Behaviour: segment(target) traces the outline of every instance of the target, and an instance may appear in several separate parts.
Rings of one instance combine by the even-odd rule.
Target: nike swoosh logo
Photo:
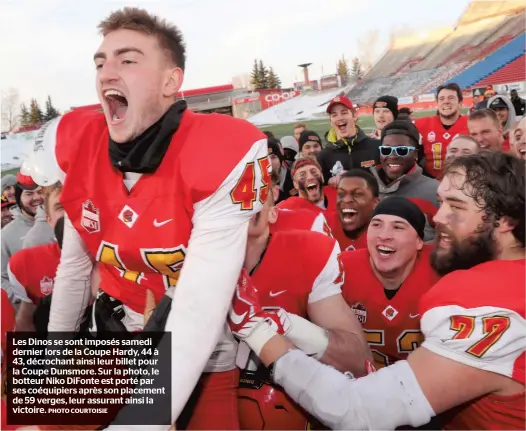
[[[414,315],[410,314],[409,316],[412,320],[413,319],[419,316],[419,314]]]
[[[283,293],[287,291],[285,290],[281,291],[275,293],[271,292],[268,294],[272,297],[275,297],[282,294]]]
[[[243,320],[247,313],[248,312],[246,312],[241,315],[236,314],[234,310],[232,310],[231,315],[230,317],[234,324],[238,325],[242,323]]]
[[[153,223],[155,227],[160,227],[172,221],[174,219],[169,219],[161,222],[157,222],[156,218]]]

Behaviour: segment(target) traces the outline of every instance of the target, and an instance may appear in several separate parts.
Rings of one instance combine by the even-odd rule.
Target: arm
[[[268,152],[265,138],[255,143],[213,195],[194,205],[193,229],[189,242],[187,256],[175,291],[171,310],[168,317],[166,329],[172,333],[172,391],[171,403],[172,423],[177,419],[195,386],[224,328],[225,320],[244,259],[249,219],[262,208],[258,198],[251,211],[240,211],[240,204],[233,204],[230,194],[237,184],[247,164],[254,162],[255,167],[259,165],[257,160],[268,156]],[[269,172],[263,173],[256,168],[256,185],[259,190],[267,183]]]
[[[356,376],[360,376],[365,374],[365,366],[366,360],[372,361],[372,357],[361,327],[354,314],[343,298],[342,294],[338,294],[313,303],[309,304],[308,309],[308,314],[311,322],[329,331],[329,342],[326,350],[320,360],[320,361],[341,371],[350,371]]]
[[[15,331],[20,332],[34,332],[35,328],[33,322],[33,315],[36,307],[33,303],[22,301],[16,317]]]
[[[10,263],[8,263],[7,272],[8,272],[9,280],[15,300],[20,301],[20,306],[17,313],[16,318],[15,330],[21,332],[26,331],[31,332],[36,330],[33,323],[33,314],[36,308],[36,307],[28,296],[25,288],[18,280],[14,273],[12,272]],[[17,254],[15,254],[12,259],[16,259]],[[16,268],[15,262],[11,261]]]
[[[64,235],[60,261],[55,278],[48,327],[48,332],[72,332],[77,331],[82,317],[91,297],[90,281],[93,264],[93,260],[81,238],[66,215],[64,227]]]
[[[493,393],[509,395],[523,391],[523,385],[510,379],[514,363],[524,351],[524,334],[526,330],[524,318],[510,310],[493,307],[482,307],[471,309],[454,306],[433,308],[424,314],[422,321],[422,331],[426,337],[424,344],[410,355],[407,361],[402,361],[357,380],[350,380],[343,375],[296,350],[290,351],[290,346],[282,341],[272,339],[262,347],[260,357],[266,366],[275,362],[275,379],[295,401],[332,428],[342,429],[390,429],[404,425],[418,426],[426,424],[432,416],[485,395]],[[495,325],[491,331],[501,330],[501,336],[490,338],[483,330],[483,319],[506,319],[507,325]],[[452,329],[451,319],[462,318],[466,326],[458,325],[459,330]],[[476,346],[481,346],[487,350],[479,356],[469,353]],[[488,338],[494,344],[487,344]]]

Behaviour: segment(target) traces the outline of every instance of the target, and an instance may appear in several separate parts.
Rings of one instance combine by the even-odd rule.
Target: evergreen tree
[[[30,117],[29,111],[24,102],[20,106],[20,126],[23,127],[28,126],[30,123],[29,117]]]
[[[46,110],[44,115],[43,118],[44,121],[49,121],[59,116],[60,114],[58,110],[53,106],[50,96],[49,95],[46,101]]]
[[[270,89],[274,89],[281,88],[281,81],[276,73],[274,72],[272,67],[269,67],[268,74],[268,78],[267,82],[269,90]]]
[[[364,74],[362,66],[360,61],[358,57],[354,57],[352,61],[351,75],[354,80],[358,80],[363,78]]]
[[[259,68],[257,59],[254,59],[254,63],[252,71],[250,77],[250,82],[254,89],[262,88],[261,87],[261,83],[259,80]]]
[[[29,124],[32,125],[38,124],[42,122],[43,120],[43,114],[41,109],[36,99],[33,98],[30,103],[29,114]]]
[[[342,82],[344,86],[348,81],[350,77],[349,67],[348,66],[347,61],[343,55],[342,54],[342,59],[338,60],[337,67],[337,74],[341,76]]]
[[[260,86],[259,88],[263,89],[267,89],[269,88],[268,83],[268,70],[264,65],[262,61],[263,60],[259,60],[258,71],[258,79]]]

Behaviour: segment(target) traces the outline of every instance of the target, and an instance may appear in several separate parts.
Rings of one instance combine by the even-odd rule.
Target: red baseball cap
[[[1,209],[3,209],[10,206],[14,205],[14,203],[10,203],[6,197],[7,196],[1,195],[0,200],[1,198]]]
[[[334,105],[341,104],[353,111],[355,110],[354,106],[351,101],[347,96],[341,95],[343,96],[337,96],[332,99],[329,103],[327,107],[326,112],[329,113]]]

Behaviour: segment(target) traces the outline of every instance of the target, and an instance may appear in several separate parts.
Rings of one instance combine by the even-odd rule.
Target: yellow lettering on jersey
[[[113,266],[120,272],[121,277],[136,283],[139,283],[143,276],[140,272],[128,270],[124,265],[118,254],[118,246],[104,241],[102,241],[97,254],[97,260],[102,263]]]
[[[378,347],[384,346],[384,331],[382,330],[375,331],[375,330],[364,330],[366,340],[371,347],[379,346]],[[387,356],[376,349],[371,348],[371,352],[375,363],[375,368],[379,369],[389,365],[389,360]]]
[[[406,330],[399,336],[397,340],[398,350],[401,353],[409,353],[419,347],[424,340],[424,336],[420,331],[416,330]]]
[[[441,169],[442,165],[442,143],[434,143],[432,145],[433,165],[434,169]]]
[[[154,270],[162,274],[164,283],[166,289],[176,285],[178,280],[180,271],[183,265],[186,253],[185,249],[182,245],[177,247],[169,249],[140,249],[144,260],[147,265]]]

